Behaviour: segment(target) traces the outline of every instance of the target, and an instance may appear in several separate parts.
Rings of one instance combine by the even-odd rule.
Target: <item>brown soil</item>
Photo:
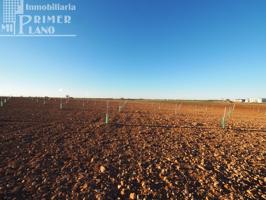
[[[44,98],[11,98],[0,109],[0,199],[134,199],[266,199],[265,189],[266,181],[265,153],[266,147],[266,106],[257,104],[236,104],[234,111],[228,119],[225,128],[221,128],[221,120],[225,106],[228,110],[233,108],[233,104],[214,102],[196,102],[122,101],[109,100],[109,123],[105,125],[106,100],[89,100],[77,99],[63,100],[63,109],[60,111],[60,99],[46,99],[44,103]]]

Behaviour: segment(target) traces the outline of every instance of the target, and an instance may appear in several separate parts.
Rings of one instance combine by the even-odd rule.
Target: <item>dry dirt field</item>
[[[10,98],[0,109],[0,199],[238,199],[266,199],[265,189],[266,181],[265,151],[266,147],[266,105],[252,104],[236,104],[223,102],[190,102],[114,100],[109,100],[109,124],[105,123],[107,100],[85,99],[63,99],[63,109],[60,109],[60,99],[38,98]],[[232,113],[228,115],[225,128],[221,128],[221,120],[225,108]]]

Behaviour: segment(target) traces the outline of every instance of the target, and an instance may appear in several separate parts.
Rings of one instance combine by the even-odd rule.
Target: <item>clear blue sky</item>
[[[266,97],[266,0],[147,0],[72,0],[78,7],[73,19],[72,32],[78,34],[77,38],[6,38],[0,37],[0,95],[60,96],[59,88],[63,88],[63,94],[68,94],[73,96],[98,97],[163,98],[184,98],[195,99],[253,97]]]

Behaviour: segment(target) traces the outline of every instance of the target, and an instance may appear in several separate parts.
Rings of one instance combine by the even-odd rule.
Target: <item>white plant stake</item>
[[[60,100],[60,108],[62,111],[63,108],[62,97]]]
[[[125,101],[121,106],[120,104],[118,108],[119,112],[123,111],[121,110],[124,109],[125,105],[126,107],[127,101]]]
[[[226,118],[225,120],[226,116],[226,108],[225,106],[224,113],[224,114],[221,121],[221,125],[223,129],[225,129],[226,123]]]
[[[3,103],[2,98],[0,102],[0,107],[3,107]]]
[[[233,111],[235,110],[235,105],[237,104],[234,104],[232,112]]]
[[[107,105],[106,110],[107,108],[106,113],[105,120],[105,124],[108,124],[109,122],[109,101],[107,101]]]

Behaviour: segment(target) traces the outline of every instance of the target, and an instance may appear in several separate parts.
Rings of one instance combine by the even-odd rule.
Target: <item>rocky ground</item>
[[[220,122],[226,106],[228,111],[234,107],[229,103],[175,102],[123,101],[109,101],[108,113],[110,118],[108,124],[104,124],[107,107],[106,100],[63,99],[63,109],[60,110],[60,99],[26,98],[10,98],[0,109],[0,199],[257,199],[266,199],[265,189],[266,181],[265,153],[266,147],[266,106],[260,105],[236,105],[230,117],[226,121],[226,128],[222,128]]]

